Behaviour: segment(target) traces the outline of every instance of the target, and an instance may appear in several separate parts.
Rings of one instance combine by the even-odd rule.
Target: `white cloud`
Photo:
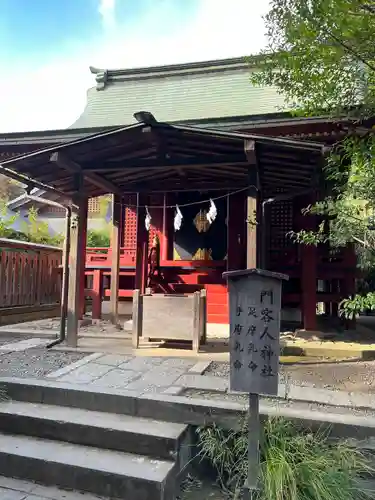
[[[185,23],[176,18],[178,14],[173,5],[173,0],[166,0],[162,2],[150,3],[155,6],[148,10],[138,22],[124,30],[117,24],[117,29],[105,30],[97,42],[78,47],[74,54],[66,54],[59,57],[48,65],[35,66],[35,62],[31,63],[27,70],[27,60],[20,68],[15,67],[5,73],[0,80],[0,131],[4,132],[66,128],[75,121],[84,108],[86,100],[86,90],[96,82],[88,69],[89,65],[105,68],[133,67],[168,64],[240,56],[257,52],[265,43],[263,23],[261,17],[268,9],[268,0],[260,0],[256,2],[248,0],[200,0],[200,6],[195,16]],[[100,13],[105,26],[115,23],[115,0],[100,0]]]
[[[100,15],[102,19],[103,25],[105,29],[109,29],[114,28],[116,23],[115,16],[116,0],[99,0],[99,5],[98,10]]]

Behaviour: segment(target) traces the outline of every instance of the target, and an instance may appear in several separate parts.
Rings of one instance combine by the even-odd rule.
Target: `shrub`
[[[96,247],[110,247],[110,236],[109,229],[101,229],[103,230],[95,229],[91,229],[87,231],[87,247],[91,248]]]
[[[328,433],[320,432],[315,433],[298,430],[291,422],[280,418],[268,420],[265,424],[261,441],[260,478],[261,490],[259,500],[362,500],[372,498],[369,493],[361,489],[358,479],[362,473],[372,471],[367,458],[360,452],[344,442],[332,444],[328,439]],[[245,483],[247,475],[247,426],[245,423],[239,431],[225,431],[215,425],[198,429],[200,457],[209,461],[217,473],[217,478],[222,488],[237,498],[240,489]]]

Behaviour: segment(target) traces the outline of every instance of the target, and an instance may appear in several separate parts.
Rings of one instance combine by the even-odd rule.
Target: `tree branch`
[[[370,69],[375,72],[375,67],[366,60],[349,45],[338,37],[329,29],[323,26],[319,26],[319,30],[320,29],[339,44],[340,45],[347,51],[352,55],[362,62],[364,64]],[[316,26],[317,24],[311,13],[309,12],[310,21],[311,19]],[[324,15],[322,11],[320,12]]]

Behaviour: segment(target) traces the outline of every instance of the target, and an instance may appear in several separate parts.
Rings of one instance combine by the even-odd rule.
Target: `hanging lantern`
[[[212,199],[210,199],[210,207],[206,217],[211,225],[216,218],[217,216],[217,209]]]
[[[174,221],[174,227],[175,231],[176,231],[180,230],[182,223],[183,216],[178,206],[178,205],[176,205],[176,211]]]
[[[147,207],[146,205],[145,209],[146,209],[145,226],[146,230],[149,231],[151,226],[151,221],[152,219]]]

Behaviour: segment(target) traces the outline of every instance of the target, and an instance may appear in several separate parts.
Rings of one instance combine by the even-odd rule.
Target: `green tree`
[[[344,140],[334,145],[325,169],[326,178],[330,194],[325,200],[305,209],[304,214],[319,214],[323,221],[316,232],[304,231],[291,235],[297,243],[310,244],[328,242],[333,248],[353,244],[357,252],[359,265],[368,272],[367,288],[375,269],[375,225],[370,220],[375,214],[375,132],[368,124],[375,113],[375,8],[371,1],[359,0],[272,0],[269,12],[265,17],[268,44],[263,54],[260,72],[251,75],[252,85],[273,85],[285,96],[287,109],[296,114],[307,116],[326,115],[351,118],[352,126]],[[344,301],[341,307],[342,314],[352,318],[361,310],[369,308],[375,309],[375,294],[370,292]]]
[[[2,174],[0,174],[0,201],[5,202],[20,195],[24,192],[24,188],[21,183],[9,178]]]
[[[106,247],[106,248],[110,247],[110,233],[108,228],[100,230],[101,229],[91,229],[87,231],[87,247],[91,248],[100,247]]]
[[[262,71],[252,74],[253,84],[268,85],[275,85],[286,98],[289,109],[308,115],[331,113],[336,115],[355,114],[360,117],[372,115],[375,104],[375,13],[368,3],[360,0],[272,0],[269,13],[265,16],[268,44],[263,53]]]
[[[15,231],[11,228],[16,221],[18,217],[18,214],[8,215],[8,212],[6,204],[2,199],[0,202],[0,238],[13,238]]]

